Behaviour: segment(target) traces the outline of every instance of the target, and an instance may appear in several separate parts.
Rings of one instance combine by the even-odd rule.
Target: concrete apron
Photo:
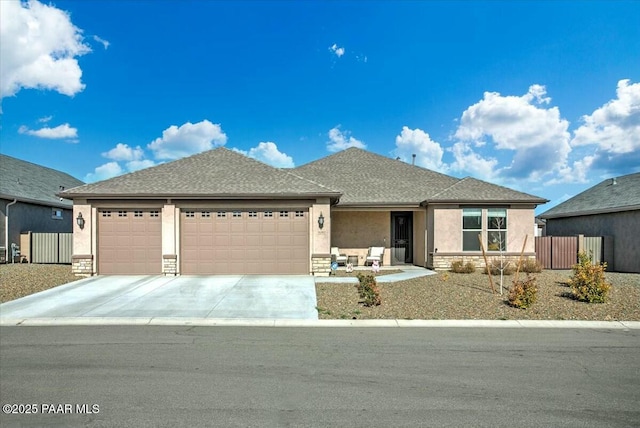
[[[99,276],[85,279],[38,293],[0,305],[0,323],[6,325],[11,320],[48,319],[61,321],[75,319],[79,321],[93,319],[178,319],[182,318],[199,319],[294,319],[317,320],[315,284],[311,276],[256,276],[222,275],[218,276],[187,276],[173,277],[151,276]]]

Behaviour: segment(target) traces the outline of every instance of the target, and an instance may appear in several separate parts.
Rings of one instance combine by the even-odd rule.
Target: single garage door
[[[160,210],[138,209],[117,209],[113,210],[99,210],[98,215],[98,274],[160,274],[162,270],[162,227]]]
[[[183,274],[309,274],[309,226],[308,209],[297,209],[251,210],[208,210],[204,209],[192,210],[181,210],[181,266]]]

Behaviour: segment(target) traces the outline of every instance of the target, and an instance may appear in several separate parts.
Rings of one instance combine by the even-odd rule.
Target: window
[[[118,217],[127,217],[127,211],[118,211]]]
[[[222,211],[218,211],[217,213],[217,217],[220,218],[225,218],[226,216],[226,212]]]
[[[463,210],[463,251],[480,251],[480,243],[478,236],[482,230],[482,210],[478,208],[467,208]]]
[[[141,211],[134,211],[134,217],[143,217],[143,212]]]
[[[188,218],[194,218],[195,216],[195,212],[193,211],[186,211],[185,213],[185,217]]]
[[[240,211],[233,211],[232,217],[235,218],[241,218],[242,216],[242,212]]]
[[[287,211],[280,211],[279,214],[280,217],[287,217],[289,216],[289,212]]]
[[[506,251],[507,223],[507,210],[503,208],[498,208],[496,209],[488,209],[488,218],[487,249],[489,251]]]
[[[295,211],[295,217],[304,217],[304,211]]]
[[[264,217],[267,218],[273,217],[273,212],[271,211],[265,211],[264,213]]]
[[[211,212],[207,211],[203,211],[202,213],[201,211],[201,217],[204,218],[210,218],[211,216]]]
[[[256,218],[257,216],[257,212],[255,211],[249,211],[248,213],[248,217],[251,218]]]
[[[150,214],[149,212],[150,217],[159,217],[159,211],[150,211]]]
[[[102,217],[111,217],[111,211],[102,211]]]
[[[62,220],[63,218],[63,213],[62,209],[54,208],[52,208],[52,218],[58,220]]]

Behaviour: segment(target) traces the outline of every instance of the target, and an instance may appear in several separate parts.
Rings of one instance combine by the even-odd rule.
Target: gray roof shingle
[[[375,205],[380,204],[395,205],[417,205],[423,202],[465,201],[470,202],[527,202],[538,204],[548,202],[545,199],[472,178],[460,179],[379,155],[357,148],[350,148],[294,169],[295,173],[310,180],[322,183],[344,193],[338,205]]]
[[[0,196],[10,199],[17,199],[22,201],[59,207],[72,207],[72,201],[68,200],[60,201],[60,197],[56,195],[61,189],[60,185],[67,189],[75,187],[83,184],[83,182],[63,172],[14,158],[0,153]]]
[[[640,209],[640,173],[635,173],[615,178],[615,185],[613,178],[605,180],[541,214],[539,217],[545,219],[621,211],[634,210]]]
[[[329,197],[339,197],[339,192],[299,177],[286,170],[275,168],[228,149],[221,147],[185,158],[76,188],[62,192],[68,197],[112,196],[121,197],[157,196],[204,197],[290,197],[304,195],[325,195]]]

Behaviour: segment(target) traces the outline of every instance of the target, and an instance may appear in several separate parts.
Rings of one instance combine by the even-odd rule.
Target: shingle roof
[[[343,193],[339,205],[376,205],[380,204],[397,205],[417,205],[423,202],[467,201],[472,202],[528,202],[538,204],[548,202],[544,199],[472,178],[460,179],[379,155],[357,148],[351,148],[294,169],[294,173],[313,181],[322,183]]]
[[[109,196],[124,197],[158,196],[191,197],[291,197],[303,195],[338,197],[339,193],[326,187],[301,178],[288,171],[275,168],[225,148],[219,148],[160,165],[65,191],[65,195],[71,197]]]
[[[476,201],[491,202],[503,202],[507,201],[516,202],[529,202],[539,204],[549,202],[542,198],[501,186],[490,183],[470,177],[465,177],[448,188],[429,198],[427,202],[436,202],[455,201],[460,202],[465,201],[478,202]]]
[[[60,185],[64,188],[72,188],[83,184],[83,182],[63,172],[14,158],[0,153],[0,196],[11,199],[16,199],[27,202],[50,205],[58,207],[71,207],[73,203],[69,200],[60,201],[60,197],[56,195],[61,190]]]
[[[541,214],[539,217],[545,219],[621,211],[634,210],[640,209],[640,173],[631,174],[605,180],[577,195]]]

